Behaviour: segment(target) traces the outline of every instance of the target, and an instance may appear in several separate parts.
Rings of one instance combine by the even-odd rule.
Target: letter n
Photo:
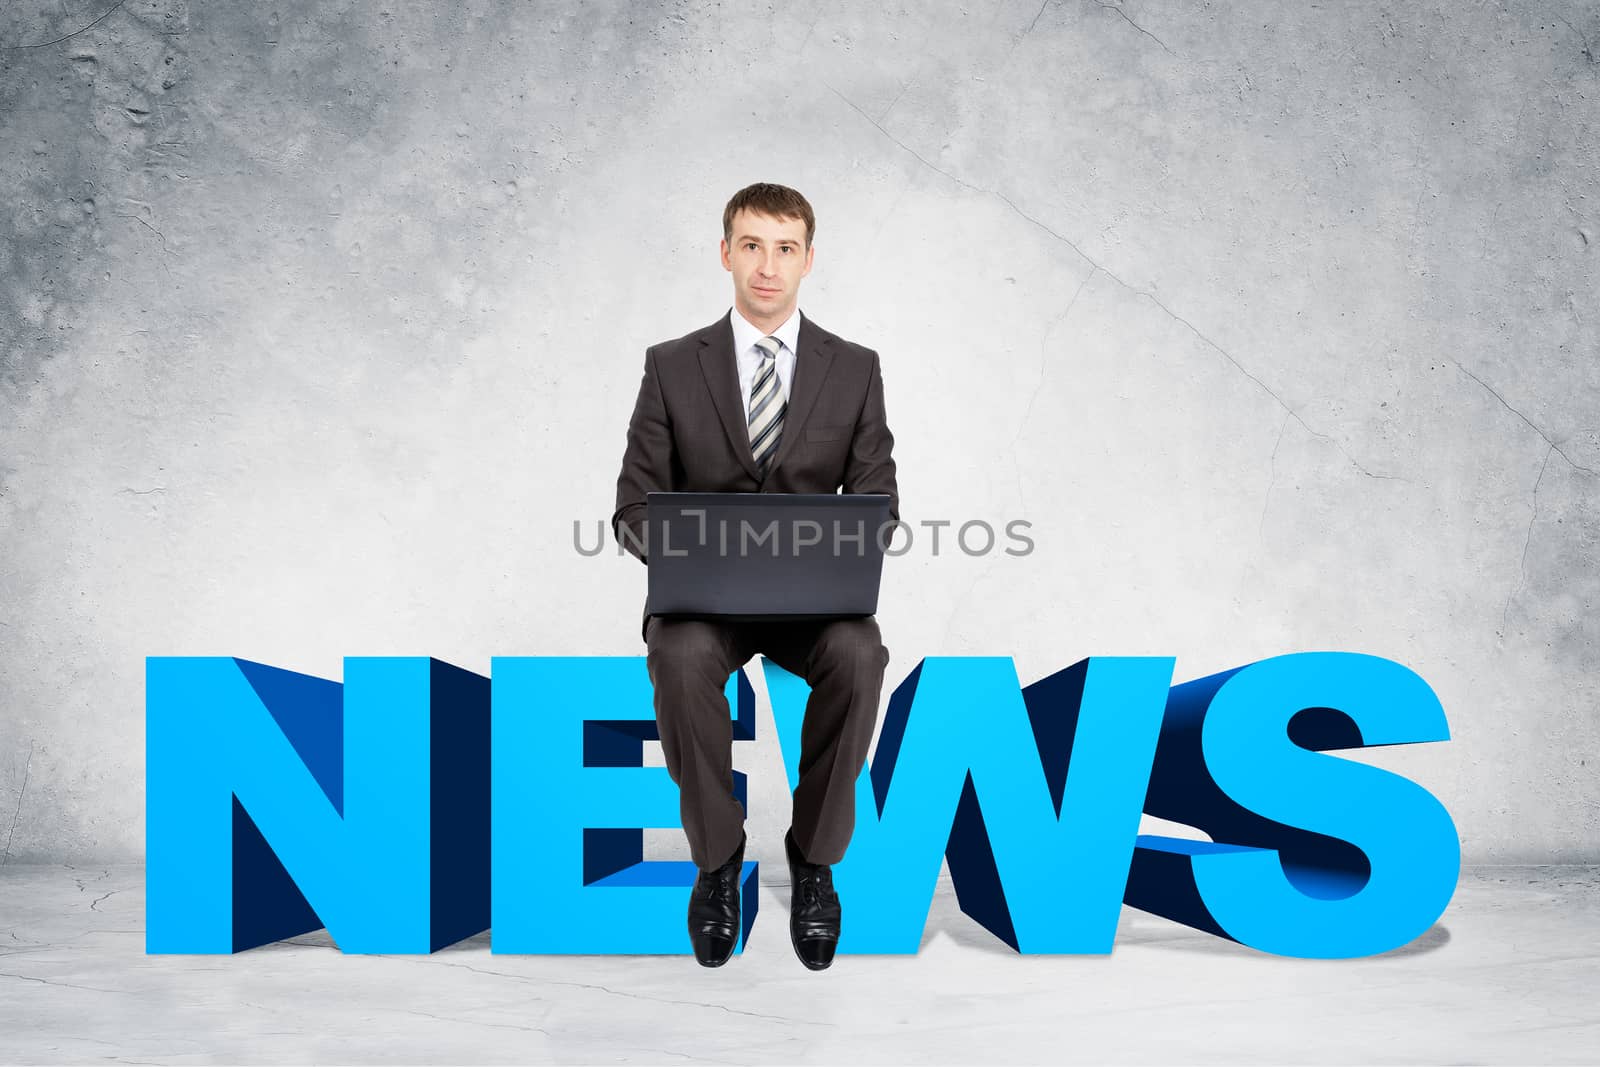
[[[324,927],[344,952],[426,953],[483,930],[489,919],[489,680],[431,658],[347,658],[344,684],[230,657],[152,657],[147,660],[147,951],[153,953],[231,953]]]

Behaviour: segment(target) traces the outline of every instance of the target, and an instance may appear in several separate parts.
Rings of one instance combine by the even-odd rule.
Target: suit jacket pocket
[[[842,425],[838,426],[808,427],[804,435],[807,442],[815,443],[833,441],[842,439],[849,435],[853,427],[849,426]]]

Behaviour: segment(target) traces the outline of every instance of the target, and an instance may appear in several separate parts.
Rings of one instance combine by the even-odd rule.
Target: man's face
[[[800,281],[810,272],[814,249],[806,247],[806,225],[800,218],[780,219],[742,209],[732,218],[731,237],[720,242],[722,265],[733,274],[736,307],[755,325],[774,328],[788,318],[797,304]]]

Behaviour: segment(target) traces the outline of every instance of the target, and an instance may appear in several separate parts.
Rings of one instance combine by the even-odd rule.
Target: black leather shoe
[[[801,855],[790,830],[785,839],[785,847],[791,875],[792,889],[790,916],[791,939],[796,955],[805,966],[812,970],[822,970],[831,966],[840,934],[841,920],[841,906],[833,886],[830,866],[808,863]]]
[[[688,928],[696,961],[707,967],[721,966],[729,959],[737,942],[741,923],[740,882],[746,839],[742,837],[737,851],[724,865],[711,871],[701,870],[691,893],[688,911]]]

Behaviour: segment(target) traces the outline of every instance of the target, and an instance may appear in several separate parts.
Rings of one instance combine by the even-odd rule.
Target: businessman
[[[734,308],[711,325],[648,348],[617,487],[612,532],[631,553],[649,564],[644,528],[646,493],[656,491],[889,494],[891,519],[899,518],[895,470],[877,353],[820,328],[797,309],[800,283],[812,270],[815,217],[803,195],[785,186],[759,182],[737,192],[724,209],[721,264],[733,276]],[[668,772],[679,788],[682,822],[699,875],[690,897],[687,925],[696,960],[717,967],[730,958],[740,926],[739,878],[746,846],[745,813],[733,790],[731,713],[723,689],[730,674],[759,652],[808,682],[811,690],[803,719],[799,773],[785,846],[791,877],[790,937],[798,958],[813,971],[830,966],[840,932],[841,910],[830,867],[843,858],[854,828],[856,781],[866,761],[889,655],[874,617],[802,622],[736,622],[653,617],[647,611],[642,624],[657,723]]]

